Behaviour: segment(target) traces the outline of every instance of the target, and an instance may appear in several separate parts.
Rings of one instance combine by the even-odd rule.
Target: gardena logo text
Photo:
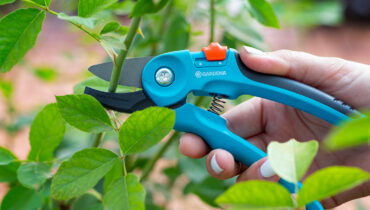
[[[216,76],[224,76],[228,73],[225,71],[220,71],[206,72],[196,71],[195,73],[195,77],[199,79],[199,78],[203,77]]]

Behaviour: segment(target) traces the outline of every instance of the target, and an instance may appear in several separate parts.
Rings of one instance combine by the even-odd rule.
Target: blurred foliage
[[[364,110],[360,113],[363,115],[358,116],[357,114],[353,116],[354,120],[350,120],[342,122],[338,127],[334,127],[329,135],[326,139],[325,143],[327,148],[331,150],[337,150],[344,149],[350,147],[354,147],[366,144],[370,145],[370,110]]]
[[[58,71],[51,67],[37,67],[39,68],[35,68],[33,73],[34,73],[35,76],[42,80],[46,82],[53,82],[57,79],[58,75]]]
[[[12,97],[14,86],[13,88],[13,83],[10,81],[4,80],[0,80],[0,90],[4,98],[9,99]]]
[[[314,0],[281,0],[279,1],[274,1],[273,6],[275,10],[278,14],[282,23],[287,26],[296,26],[304,28],[317,26],[322,25],[332,26],[336,26],[340,24],[343,18],[344,8],[343,1],[339,0],[328,0],[324,1]]]

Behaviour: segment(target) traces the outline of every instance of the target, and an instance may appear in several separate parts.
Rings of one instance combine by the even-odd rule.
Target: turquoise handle
[[[176,109],[175,108],[176,114],[175,129],[179,131],[195,133],[203,138],[212,149],[223,149],[231,153],[234,157],[237,160],[248,166],[261,159],[262,158],[266,157],[266,153],[256,147],[247,141],[230,131],[227,127],[225,119],[213,113],[198,107],[192,104],[187,103]],[[315,201],[306,206],[308,210],[319,210],[323,209],[319,202]],[[284,180],[280,179],[280,183],[292,193],[294,192],[294,185]]]
[[[226,120],[218,115],[208,111],[200,108],[192,104],[188,103],[176,109],[176,116],[175,129],[181,131],[194,133],[202,137],[208,144],[211,148],[216,149],[220,148],[225,150],[233,154],[234,158],[246,165],[249,166],[255,162],[266,156],[266,154],[262,151],[244,139],[233,133],[228,129],[226,124]]]
[[[344,120],[351,119],[346,115],[358,113],[331,96],[321,91],[302,83],[286,78],[273,75],[262,74],[251,70],[244,65],[236,51],[228,49],[225,60],[219,61],[208,61],[203,52],[190,52],[186,50],[167,53],[153,58],[145,67],[142,73],[142,84],[146,93],[157,106],[175,107],[185,101],[189,93],[199,96],[210,96],[219,95],[229,99],[235,99],[241,95],[251,95],[267,99],[284,104],[308,113],[335,125]],[[249,166],[267,155],[247,141],[228,130],[224,119],[217,115],[190,104],[185,104],[175,109],[176,117],[175,130],[194,133],[200,136],[214,149],[220,148],[228,151],[239,161]],[[174,79],[170,85],[164,86],[158,84],[154,78],[158,69],[164,67],[171,70]],[[308,210],[314,210],[323,209],[319,202],[316,201],[306,206]],[[293,185],[283,180],[279,182],[292,192],[294,191]]]

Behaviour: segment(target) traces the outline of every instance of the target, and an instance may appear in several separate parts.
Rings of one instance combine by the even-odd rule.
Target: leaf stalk
[[[103,138],[105,133],[103,132],[99,133],[94,136],[94,138],[93,142],[92,147],[99,147],[100,144]]]

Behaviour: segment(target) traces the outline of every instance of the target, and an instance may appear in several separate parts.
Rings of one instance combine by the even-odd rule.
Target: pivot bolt
[[[173,74],[171,70],[167,68],[161,68],[156,72],[155,76],[157,83],[162,86],[167,86],[172,83],[173,78]]]

